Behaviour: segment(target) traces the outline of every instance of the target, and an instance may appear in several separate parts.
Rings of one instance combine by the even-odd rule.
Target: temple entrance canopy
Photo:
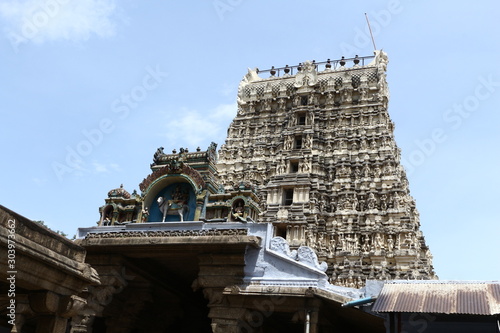
[[[124,189],[123,185],[116,189],[110,190],[103,206],[99,208],[101,217],[98,226],[126,225],[131,223],[162,222],[204,221],[213,222],[238,221],[242,222],[255,221],[260,213],[259,204],[259,199],[256,194],[256,187],[245,181],[240,182],[230,190],[222,189],[216,170],[216,144],[212,143],[205,152],[198,148],[195,152],[191,152],[186,148],[180,148],[178,153],[174,148],[171,154],[164,153],[163,147],[158,148],[153,157],[151,168],[152,172],[139,184],[140,194],[135,191],[131,194]]]

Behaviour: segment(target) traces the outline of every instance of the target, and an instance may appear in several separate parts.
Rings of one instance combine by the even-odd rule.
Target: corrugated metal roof
[[[403,312],[426,313],[461,314],[486,315],[491,315],[500,314],[500,283],[438,283],[434,282],[424,283],[423,282],[415,283],[410,282],[404,283],[389,283],[385,284],[372,310],[378,312]]]

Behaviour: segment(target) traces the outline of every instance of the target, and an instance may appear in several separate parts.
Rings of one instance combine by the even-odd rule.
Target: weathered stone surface
[[[86,288],[93,285],[98,285],[100,281],[95,270],[88,264],[84,262],[86,255],[85,249],[56,233],[4,207],[0,205],[0,250],[7,255],[0,256],[0,283],[3,289],[7,276],[15,278],[13,293],[15,293],[16,311],[15,326],[19,332],[27,322],[38,332],[62,333],[66,332],[68,319],[84,307],[85,300],[77,296]]]

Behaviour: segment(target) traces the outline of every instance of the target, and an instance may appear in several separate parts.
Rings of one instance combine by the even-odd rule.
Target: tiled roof
[[[443,282],[435,281],[426,283],[389,283],[385,284],[372,310],[376,312],[402,312],[425,313],[460,314],[485,315],[491,315],[500,314],[500,282]]]

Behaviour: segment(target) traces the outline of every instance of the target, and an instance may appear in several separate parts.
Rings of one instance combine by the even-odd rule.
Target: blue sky
[[[0,5],[0,48],[2,56],[0,79],[0,147],[1,151],[0,204],[35,220],[44,220],[49,227],[74,235],[77,228],[95,225],[108,191],[122,185],[131,193],[148,173],[154,152],[161,145],[168,151],[182,147],[206,149],[212,140],[222,145],[229,124],[236,113],[237,84],[249,68],[293,65],[306,60],[322,60],[373,54],[364,14],[368,12],[377,47],[389,55],[388,79],[391,96],[389,112],[396,125],[395,135],[410,182],[410,189],[421,215],[421,227],[434,256],[434,266],[441,279],[491,280],[500,278],[499,251],[500,219],[497,214],[500,198],[499,164],[500,116],[499,20],[500,4],[497,0],[486,0],[474,2],[394,0],[388,1],[194,0],[190,1],[36,0],[23,1],[1,0]]]

